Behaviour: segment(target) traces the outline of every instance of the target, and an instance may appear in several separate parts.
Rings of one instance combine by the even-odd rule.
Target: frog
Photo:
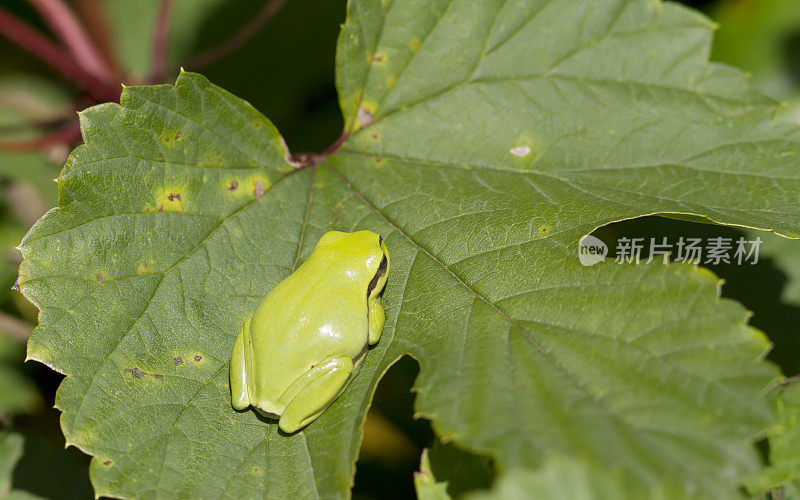
[[[293,434],[317,419],[343,392],[364,362],[368,349],[380,340],[386,317],[381,301],[381,294],[387,282],[389,270],[389,254],[383,237],[372,231],[361,230],[354,232],[329,231],[320,238],[310,256],[293,272],[265,295],[250,316],[246,318],[234,342],[230,366],[230,384],[233,409],[245,410],[251,406],[264,417],[278,420],[279,429],[287,434]]]

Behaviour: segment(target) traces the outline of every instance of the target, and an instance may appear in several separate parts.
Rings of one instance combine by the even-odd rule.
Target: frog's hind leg
[[[251,319],[248,318],[241,329],[236,338],[231,358],[230,369],[230,381],[232,400],[232,406],[238,410],[243,410],[250,406],[250,402],[247,391],[246,370],[244,336],[244,332],[249,329]]]
[[[287,433],[293,433],[316,419],[343,391],[353,371],[354,366],[351,358],[344,356],[326,360],[312,368],[296,380],[286,392],[286,395],[295,394],[282,414],[279,421],[279,428]]]

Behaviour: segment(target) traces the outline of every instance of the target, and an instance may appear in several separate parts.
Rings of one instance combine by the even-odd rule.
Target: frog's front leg
[[[296,380],[287,391],[288,394],[295,394],[282,414],[279,421],[279,428],[287,433],[293,433],[316,419],[340,394],[346,386],[354,367],[352,359],[344,356],[326,360],[316,365]]]
[[[248,318],[241,329],[236,338],[231,359],[230,370],[230,382],[232,398],[232,406],[238,410],[243,410],[250,406],[250,401],[247,392],[246,369],[245,354],[244,333],[250,329],[251,318]]]
[[[385,321],[385,313],[380,301],[380,297],[375,297],[373,302],[369,310],[368,319],[368,339],[369,345],[373,345],[379,341]]]

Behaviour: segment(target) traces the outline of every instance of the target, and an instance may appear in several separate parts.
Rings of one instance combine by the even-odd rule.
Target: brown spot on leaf
[[[178,193],[172,193],[167,196],[169,201],[181,201],[181,195]]]
[[[135,379],[139,379],[143,378],[146,374],[146,373],[137,368],[126,368],[123,372],[128,373]]]
[[[198,362],[202,361],[202,359],[203,359],[201,355],[195,355],[194,358],[195,361]]]
[[[163,375],[159,374],[154,374],[143,371],[137,368],[128,368],[124,370],[125,373],[129,373],[134,379],[140,379],[148,376],[154,379],[159,380],[163,380]]]
[[[105,460],[103,463],[104,466],[108,466],[112,465],[113,462],[110,460]]]
[[[99,283],[104,283],[105,281],[104,277],[103,276],[99,271],[96,275],[96,278]]]
[[[357,118],[361,121],[363,127],[369,126],[374,123],[374,117],[373,113],[365,108],[363,107],[358,110],[357,114]]]
[[[160,207],[159,205],[158,212],[163,212],[164,210],[164,208],[162,204]]]
[[[234,180],[233,179],[227,189],[232,192],[238,189],[239,183],[238,181]]]
[[[175,365],[179,365],[183,363],[183,361],[182,357],[179,356],[174,358],[174,363]]]
[[[263,195],[265,191],[264,188],[264,183],[262,182],[255,182],[254,185],[254,195],[256,199],[259,199]]]

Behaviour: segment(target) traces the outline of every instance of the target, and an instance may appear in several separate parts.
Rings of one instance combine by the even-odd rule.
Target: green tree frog
[[[293,433],[315,420],[342,392],[363,362],[368,346],[378,342],[384,325],[385,315],[379,296],[386,283],[389,269],[389,255],[382,237],[371,231],[348,233],[332,231],[322,236],[309,258],[289,276],[267,294],[244,324],[235,341],[230,366],[230,378],[233,408],[243,410],[251,405],[265,416],[279,419],[279,428],[286,433]]]

